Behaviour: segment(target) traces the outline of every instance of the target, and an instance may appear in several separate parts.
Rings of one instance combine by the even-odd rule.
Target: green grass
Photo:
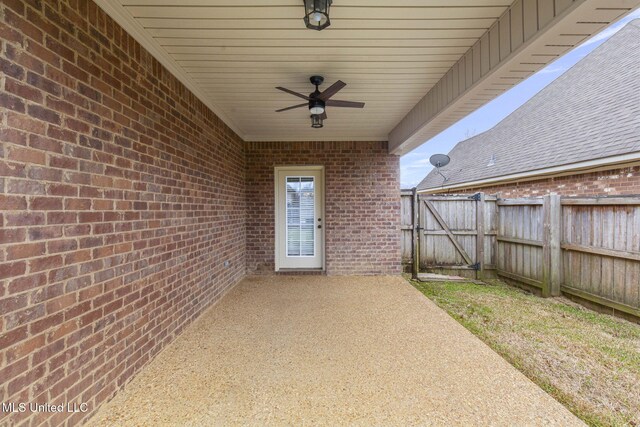
[[[482,285],[449,282],[425,283],[410,281],[413,285],[522,372],[588,424],[594,426],[640,426],[640,325],[589,310],[564,298],[544,299],[497,281]]]

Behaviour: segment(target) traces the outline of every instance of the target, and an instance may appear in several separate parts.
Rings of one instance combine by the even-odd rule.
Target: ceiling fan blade
[[[343,100],[327,100],[326,102],[326,106],[342,107],[357,108],[363,108],[366,104],[363,102],[341,101]]]
[[[300,104],[284,108],[274,111],[277,112],[281,112],[285,111],[302,107],[307,106],[308,106],[308,103],[302,103],[304,104]]]
[[[324,101],[326,101],[340,90],[346,86],[346,83],[343,82],[339,80],[336,82],[321,93],[318,97],[320,99]]]
[[[326,120],[328,117],[325,109],[325,112],[322,113],[321,118],[322,120]]]
[[[276,87],[276,89],[280,90],[298,97],[307,100],[311,99],[307,96],[291,90],[283,87]]]

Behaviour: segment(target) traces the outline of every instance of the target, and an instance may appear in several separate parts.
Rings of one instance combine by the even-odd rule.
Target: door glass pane
[[[286,226],[287,236],[286,240],[287,248],[287,256],[314,256],[315,246],[315,188],[314,177],[301,177],[286,177]]]

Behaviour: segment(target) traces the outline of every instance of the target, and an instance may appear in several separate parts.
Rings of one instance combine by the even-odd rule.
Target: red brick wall
[[[386,142],[279,142],[273,143],[253,142],[246,144],[247,174],[247,207],[250,213],[247,225],[247,266],[249,272],[270,273],[274,272],[274,167],[289,165],[322,165],[325,169],[325,226],[326,266],[327,274],[396,274],[401,272],[400,233],[399,157],[388,154]]]
[[[490,194],[500,193],[502,198],[514,198],[542,196],[553,192],[565,196],[590,196],[636,195],[640,194],[640,166],[632,167],[565,176],[486,187],[465,189],[456,191],[458,193],[473,193],[481,191]]]
[[[177,334],[245,274],[245,161],[242,141],[92,2],[82,0],[56,1],[32,1],[4,0],[0,6],[0,235],[0,402],[88,403],[89,412],[112,395]],[[0,426],[30,417],[34,426],[49,417],[56,426],[68,417],[72,425],[90,414],[25,414],[0,414]]]

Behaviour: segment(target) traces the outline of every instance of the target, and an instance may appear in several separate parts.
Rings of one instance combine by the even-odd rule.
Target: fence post
[[[561,274],[561,268],[562,256],[560,243],[561,237],[562,209],[560,196],[556,194],[552,194],[544,196],[543,213],[543,269],[542,292],[543,297],[556,296],[560,296]]]
[[[478,268],[476,271],[476,279],[484,279],[484,247],[485,229],[484,231],[485,217],[485,193],[480,192],[479,197],[476,203],[476,229],[477,233],[476,238],[476,261],[478,264]]]
[[[419,247],[419,227],[420,223],[419,212],[420,208],[418,198],[417,189],[415,186],[412,190],[412,238],[413,236],[412,245],[412,277],[415,281],[418,277],[419,269],[419,258],[420,254]]]

